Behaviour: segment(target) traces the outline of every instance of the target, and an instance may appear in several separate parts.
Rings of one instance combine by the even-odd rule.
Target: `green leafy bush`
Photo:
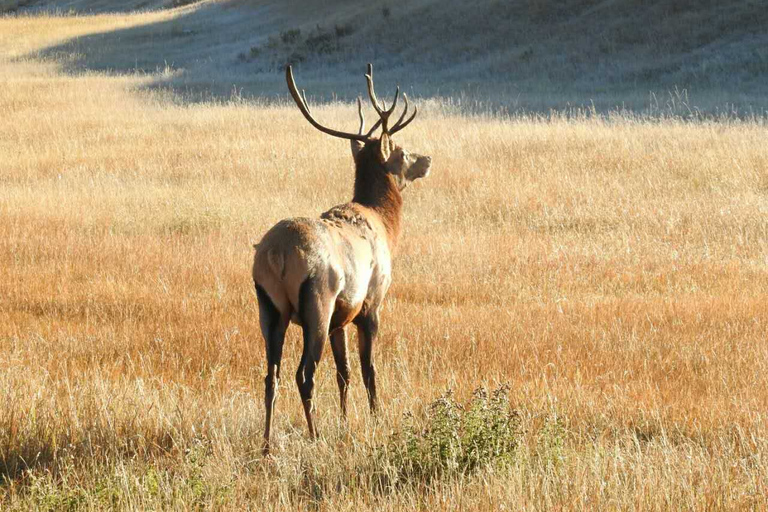
[[[520,435],[520,421],[518,413],[513,409],[509,401],[507,386],[503,386],[490,393],[484,388],[478,388],[468,403],[463,405],[457,402],[450,391],[446,393],[430,405],[421,427],[412,414],[407,414],[402,430],[392,435],[386,448],[390,463],[396,472],[396,479],[401,482],[423,481],[427,483],[435,479],[461,474],[467,474],[492,464],[503,465],[511,462],[517,448]]]

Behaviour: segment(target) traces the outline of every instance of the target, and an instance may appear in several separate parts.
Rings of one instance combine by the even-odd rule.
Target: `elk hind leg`
[[[354,322],[357,327],[358,333],[358,341],[362,378],[368,394],[370,411],[375,413],[377,408],[376,379],[376,373],[373,355],[373,346],[378,334],[379,320],[378,310],[374,310],[364,315],[358,316]]]
[[[350,379],[350,368],[348,360],[348,354],[345,328],[339,328],[330,334],[332,348],[337,371],[336,374],[340,397],[340,405],[343,418],[347,418],[347,392]]]
[[[268,455],[270,450],[270,436],[277,391],[279,382],[283,346],[286,330],[290,320],[290,315],[282,315],[264,290],[257,284],[256,291],[259,305],[260,325],[265,342],[267,362],[267,375],[265,379],[265,406],[266,414],[263,451],[264,455]]]
[[[313,401],[314,383],[314,374],[321,357],[323,348],[327,340],[333,305],[338,291],[331,290],[326,281],[315,276],[304,281],[300,288],[299,299],[299,315],[303,330],[303,339],[304,343],[301,361],[296,374],[296,381],[302,401],[311,439],[316,439],[318,434],[315,422],[315,410]]]

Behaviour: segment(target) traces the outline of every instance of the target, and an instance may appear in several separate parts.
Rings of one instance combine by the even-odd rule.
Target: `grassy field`
[[[352,163],[347,144],[313,131],[293,105],[248,101],[188,104],[145,85],[171,79],[174,70],[131,74],[65,73],[66,62],[29,57],[29,53],[76,38],[177,16],[176,10],[127,16],[2,18],[0,24],[0,504],[2,510],[122,509],[515,510],[719,510],[768,508],[768,181],[765,119],[687,122],[673,118],[651,120],[626,114],[599,118],[462,116],[438,100],[424,101],[421,118],[396,137],[403,146],[433,156],[433,173],[405,191],[404,230],[376,353],[382,414],[371,419],[355,362],[348,425],[341,423],[332,360],[328,351],[316,377],[321,440],[309,442],[300,401],[290,378],[284,379],[277,407],[274,459],[262,459],[264,349],[250,274],[253,244],[273,223],[287,216],[313,216],[351,197]],[[313,113],[329,125],[353,131],[357,121],[351,102],[314,106]],[[290,328],[284,358],[288,375],[300,356],[299,329]],[[479,451],[464,442],[471,432],[478,443],[497,443],[499,449]],[[509,418],[503,433],[476,425]],[[486,399],[477,389],[508,390]]]

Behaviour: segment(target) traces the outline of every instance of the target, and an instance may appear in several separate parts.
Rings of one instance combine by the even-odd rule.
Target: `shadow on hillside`
[[[275,4],[257,8],[235,8],[215,3],[205,3],[172,19],[75,38],[35,53],[33,57],[54,60],[68,73],[95,71],[119,74],[145,73],[157,77],[144,87],[153,90],[171,91],[180,102],[196,102],[237,98],[257,99],[269,102],[287,99],[284,75],[284,65],[296,56],[289,46],[260,58],[252,58],[252,48],[266,48],[271,35],[281,45],[280,36],[297,25]],[[311,102],[352,101],[359,95],[366,95],[364,72],[366,62],[374,62],[376,67],[376,85],[382,96],[388,97],[398,85],[413,98],[423,99],[439,98],[447,101],[451,112],[473,113],[541,112],[586,106],[609,110],[628,100],[618,101],[613,93],[584,94],[580,91],[558,91],[556,99],[547,98],[548,87],[541,87],[521,100],[521,90],[517,81],[503,74],[473,73],[450,61],[451,57],[441,49],[430,57],[404,56],[372,41],[380,34],[367,32],[357,33],[328,53],[314,48],[300,57],[295,69],[299,86],[307,88]],[[326,25],[323,29],[332,33],[340,28]],[[638,99],[638,107],[648,99],[645,95]]]
[[[78,74],[89,70],[119,75],[140,73],[155,76],[144,88],[173,92],[175,97],[181,102],[224,101],[234,98],[257,99],[269,102],[288,98],[283,66],[291,59],[290,49],[281,48],[261,59],[252,58],[251,48],[264,48],[271,35],[279,41],[280,27],[294,26],[286,14],[273,5],[257,8],[235,8],[215,3],[207,3],[171,19],[79,37],[37,52],[32,57],[56,61],[65,73]],[[364,75],[366,61],[377,62],[377,88],[392,93],[397,84],[409,82],[406,91],[413,96],[426,97],[415,85],[423,85],[428,79],[411,83],[411,71],[403,78],[404,65],[388,65],[386,60],[374,52],[353,52],[351,48],[339,45],[335,55],[310,55],[307,62],[293,62],[299,85],[307,88],[313,102],[351,101],[359,95],[366,93]],[[325,28],[333,33],[334,25]],[[401,77],[402,82],[396,82],[395,77]]]
[[[206,4],[170,19],[75,38],[35,53],[35,57],[53,60],[61,64],[65,72],[75,74],[87,71],[95,71],[118,74],[143,74],[156,75],[156,79],[148,84],[149,88],[170,89],[187,101],[230,98],[234,86],[243,87],[239,82],[245,75],[246,70],[238,55],[261,37],[257,32],[261,23],[254,23],[263,13],[256,9],[245,15],[243,11],[228,11],[215,4]],[[248,95],[261,96],[264,90],[248,90]]]
[[[573,0],[562,14],[533,17],[516,4],[494,4],[478,14],[468,5],[451,17],[456,34],[490,13],[503,21],[497,29],[474,32],[471,47],[444,30],[417,36],[418,21],[405,14],[392,20],[403,37],[387,38],[387,28],[371,21],[342,41],[344,27],[329,25],[318,17],[316,37],[309,34],[305,23],[299,52],[286,41],[299,22],[278,2],[257,7],[225,2],[204,3],[168,20],[80,37],[38,52],[35,56],[60,62],[67,73],[78,73],[87,70],[116,73],[147,73],[157,77],[145,87],[170,91],[183,102],[255,98],[269,102],[287,97],[283,71],[285,62],[296,62],[297,81],[310,92],[311,101],[350,100],[365,92],[364,63],[375,62],[377,89],[391,93],[398,82],[413,98],[448,98],[452,111],[509,113],[522,111],[537,113],[574,110],[589,113],[624,109],[636,112],[687,116],[697,108],[715,113],[725,103],[764,107],[768,64],[760,50],[768,39],[752,26],[767,17],[765,13],[749,17],[750,9],[719,20],[722,26],[712,33],[689,32],[673,43],[654,43],[676,32],[676,23],[667,23],[653,32],[641,27],[629,37],[626,32],[637,25],[632,16],[666,13],[657,5],[601,15],[613,23],[595,27],[591,35],[584,32],[584,23],[595,18],[591,3]],[[691,10],[686,26],[696,26],[697,14]],[[599,5],[615,10],[611,2]],[[436,15],[434,9],[423,17]],[[743,32],[728,33],[736,27]]]

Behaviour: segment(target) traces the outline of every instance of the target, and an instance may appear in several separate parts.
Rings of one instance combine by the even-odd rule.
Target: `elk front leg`
[[[340,405],[343,417],[346,419],[347,415],[347,392],[350,379],[350,369],[348,359],[346,333],[343,327],[331,333],[331,345],[337,370],[336,374],[340,397]]]
[[[375,413],[377,408],[376,385],[376,373],[373,358],[373,347],[378,333],[379,321],[378,308],[366,314],[359,316],[355,321],[358,331],[359,356],[360,356],[362,378],[368,394],[370,410]]]

